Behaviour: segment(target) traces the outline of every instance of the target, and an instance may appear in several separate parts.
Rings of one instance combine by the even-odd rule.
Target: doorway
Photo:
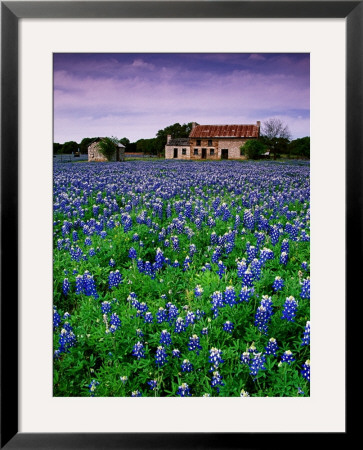
[[[206,159],[206,155],[207,153],[206,148],[202,148],[202,159]]]
[[[222,149],[221,152],[221,159],[228,159],[228,149]]]
[[[177,158],[178,158],[178,149],[176,148],[174,148],[174,156],[172,157]]]

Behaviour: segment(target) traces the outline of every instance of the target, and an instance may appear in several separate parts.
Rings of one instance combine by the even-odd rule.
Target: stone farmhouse
[[[120,161],[124,161],[125,157],[124,158],[125,146],[119,142],[115,147],[115,151],[111,158],[107,159],[99,150],[98,143],[104,139],[104,137],[99,137],[93,141],[88,147],[88,161],[101,162],[105,162],[114,161],[112,162]]]
[[[260,136],[260,120],[256,124],[234,125],[197,125],[194,123],[188,138],[173,139],[169,134],[165,148],[165,159],[189,159],[193,160],[208,159],[216,160],[219,159],[246,159],[246,156],[241,155],[240,147],[244,145],[247,140],[256,139]]]

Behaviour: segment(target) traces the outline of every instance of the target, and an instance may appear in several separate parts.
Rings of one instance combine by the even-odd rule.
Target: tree
[[[109,161],[115,152],[119,141],[116,137],[111,136],[113,137],[106,137],[101,140],[98,144],[98,147],[101,154],[106,157],[107,161],[108,159]]]
[[[291,138],[291,134],[287,125],[281,120],[277,118],[272,118],[267,120],[262,124],[262,128],[261,133],[262,141],[267,145],[276,160],[278,155],[282,153],[287,144]]]
[[[289,150],[290,154],[300,156],[302,156],[306,158],[310,158],[310,137],[302,137],[304,138],[299,138],[294,140],[289,143]]]
[[[67,154],[78,152],[79,145],[74,141],[68,141],[63,144],[62,153]]]
[[[258,159],[259,156],[266,152],[266,147],[261,140],[258,140],[252,139],[247,141],[244,145],[240,147],[241,153],[241,155],[246,155],[248,159]]]
[[[63,145],[58,143],[53,143],[53,154],[57,154],[58,152],[58,154],[62,153],[62,151]]]
[[[83,138],[81,142],[79,147],[82,154],[87,154],[88,152],[88,146],[97,138]]]

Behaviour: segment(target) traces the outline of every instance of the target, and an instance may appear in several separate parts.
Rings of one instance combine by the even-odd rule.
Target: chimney
[[[196,126],[196,122],[192,122],[192,131]]]
[[[171,139],[172,136],[171,135],[167,135],[167,145]]]
[[[257,127],[260,127],[261,123],[260,121],[257,121]]]

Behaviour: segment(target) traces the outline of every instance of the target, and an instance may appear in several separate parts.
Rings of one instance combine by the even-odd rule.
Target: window
[[[182,150],[182,155],[186,155],[186,150],[184,147]]]
[[[208,140],[208,145],[210,148],[213,144],[212,145],[212,140],[210,140],[212,139]]]
[[[212,156],[215,154],[214,151],[215,153],[214,149],[210,149],[210,155]]]
[[[196,141],[196,146],[201,146],[201,141],[202,140],[198,139]]]
[[[198,149],[194,148],[194,155],[198,155]]]

